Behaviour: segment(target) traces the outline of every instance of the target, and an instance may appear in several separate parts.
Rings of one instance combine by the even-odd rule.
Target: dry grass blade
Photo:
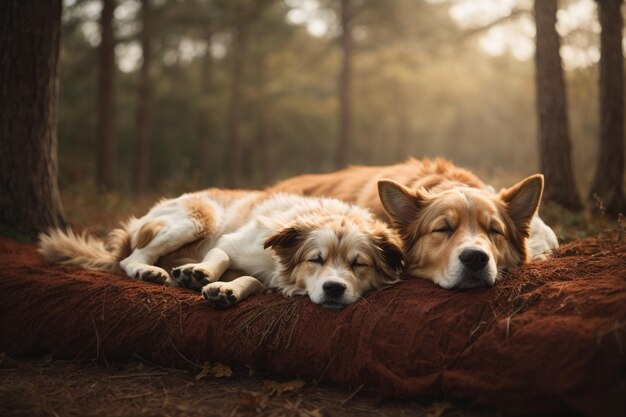
[[[292,334],[296,324],[300,316],[302,303],[297,300],[289,299],[280,302],[265,304],[257,304],[230,319],[228,323],[228,326],[236,337],[240,337],[241,333],[245,335],[245,342],[240,346],[243,350],[250,342],[254,343],[253,349],[256,349],[261,346],[269,345],[276,348],[282,347],[285,349],[290,346]]]

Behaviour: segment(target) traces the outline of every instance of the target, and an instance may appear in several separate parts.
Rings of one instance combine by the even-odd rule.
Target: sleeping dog
[[[214,308],[226,308],[267,288],[274,288],[286,295],[307,294],[314,303],[333,308],[340,308],[355,302],[367,291],[397,281],[403,264],[402,242],[396,232],[365,209],[332,199],[259,192],[210,189],[159,202],[142,218],[132,218],[110,234],[105,242],[90,236],[57,229],[40,236],[40,250],[48,261],[98,270],[123,270],[129,277],[161,284],[201,290],[203,296]],[[220,280],[227,270],[240,271],[233,280]]]
[[[431,161],[410,159],[405,163],[384,167],[356,166],[328,174],[298,176],[279,183],[268,190],[334,197],[369,208],[377,215],[391,223],[405,241],[406,273],[431,280],[442,287],[459,289],[493,285],[503,271],[527,261],[544,259],[559,247],[554,232],[536,215],[543,191],[543,175],[534,175],[509,188],[497,193],[470,172],[442,159]]]

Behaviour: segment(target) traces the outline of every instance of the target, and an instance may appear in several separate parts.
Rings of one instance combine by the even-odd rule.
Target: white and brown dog
[[[386,219],[402,236],[405,249],[406,272],[411,275],[429,279],[442,287],[459,289],[493,285],[503,271],[527,261],[544,259],[559,247],[554,233],[537,215],[543,189],[543,175],[534,175],[509,188],[497,193],[470,172],[442,159],[422,160],[409,159],[406,163],[383,167],[356,166],[328,174],[303,175],[286,180],[268,189],[275,192],[290,192],[308,195],[323,195],[341,199],[370,209],[382,219]]]
[[[215,308],[225,308],[267,288],[275,288],[286,295],[307,294],[314,303],[327,307],[341,308],[358,300],[366,291],[398,281],[403,261],[402,241],[395,232],[365,209],[332,199],[260,192],[211,189],[159,202],[143,218],[132,218],[119,229],[112,231],[105,242],[86,235],[77,235],[70,231],[54,230],[40,236],[40,250],[48,261],[93,269],[112,271],[122,269],[129,277],[162,284],[201,290],[205,299]],[[226,270],[241,272],[231,280],[224,280]]]

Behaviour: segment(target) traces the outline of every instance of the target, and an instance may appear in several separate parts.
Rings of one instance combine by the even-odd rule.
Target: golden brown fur
[[[339,171],[323,174],[311,174],[298,176],[284,180],[267,189],[270,192],[285,192],[316,196],[325,196],[335,198],[371,209],[380,219],[389,220],[379,198],[377,184],[380,179],[391,179],[411,189],[430,189],[439,185],[448,185],[460,184],[477,188],[486,188],[485,184],[471,172],[456,166],[450,162],[440,158],[433,160],[417,160],[410,157],[406,162],[388,166],[353,166]]]
[[[323,195],[342,199],[371,209],[380,217],[390,222],[401,233],[406,253],[406,272],[412,275],[430,279],[446,288],[467,288],[480,285],[492,285],[504,269],[518,265],[527,260],[526,241],[530,233],[530,222],[538,207],[543,188],[543,176],[533,176],[509,189],[496,194],[472,173],[442,159],[420,161],[411,158],[404,163],[383,167],[351,167],[334,173],[294,177],[272,186],[269,190],[301,193],[307,195]],[[470,271],[468,265],[472,266],[480,271]]]
[[[141,249],[148,245],[156,235],[162,228],[164,226],[162,222],[154,221],[143,224],[138,231],[135,244],[130,247],[133,249]]]

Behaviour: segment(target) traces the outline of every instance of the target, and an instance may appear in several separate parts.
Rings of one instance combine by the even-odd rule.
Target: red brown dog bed
[[[469,400],[508,413],[547,413],[566,411],[597,415],[625,415],[626,403],[626,244],[595,240],[578,241],[564,246],[558,259],[523,266],[491,288],[460,292],[444,290],[427,281],[412,278],[392,287],[366,295],[365,299],[342,310],[328,310],[312,304],[306,297],[286,298],[276,294],[257,296],[226,311],[213,311],[196,293],[144,283],[116,275],[46,265],[34,246],[0,239],[0,349],[15,355],[51,354],[68,358],[125,358],[136,355],[167,366],[219,361],[232,365],[248,365],[280,375],[328,381],[355,388],[361,386],[377,395],[396,397],[426,396]]]

